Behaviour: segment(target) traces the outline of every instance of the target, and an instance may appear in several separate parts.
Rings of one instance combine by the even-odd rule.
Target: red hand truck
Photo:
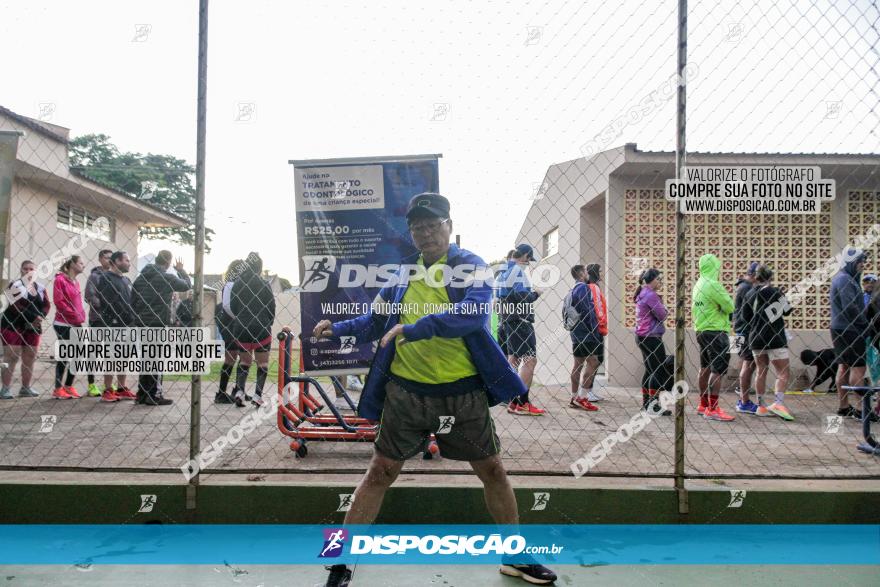
[[[343,415],[318,381],[302,372],[301,356],[297,358],[299,363],[294,376],[292,344],[294,337],[289,327],[284,327],[279,334],[278,401],[277,424],[280,432],[291,439],[290,448],[298,457],[303,458],[308,454],[306,440],[323,441],[374,441],[378,432],[378,423],[355,415]],[[337,377],[330,377],[336,391],[343,398],[355,412],[356,406]],[[423,454],[424,459],[430,459],[440,453],[435,439],[432,434],[427,449]],[[317,391],[318,398],[311,393],[312,388]],[[291,397],[295,389],[297,398]],[[327,408],[331,414],[322,413]]]

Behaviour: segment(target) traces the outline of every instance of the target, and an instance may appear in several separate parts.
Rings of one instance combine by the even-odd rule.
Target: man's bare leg
[[[375,451],[373,455],[365,475],[361,480],[355,491],[352,504],[344,519],[344,525],[361,524],[372,524],[377,516],[387,490],[397,478],[405,462],[391,459]]]
[[[535,356],[526,356],[520,358],[520,364],[519,375],[528,390],[530,389],[532,382],[537,360]]]
[[[751,387],[752,378],[755,371],[755,361],[747,361],[743,360],[741,366],[739,376],[740,394],[742,402],[745,403],[749,401],[749,390]]]
[[[598,370],[599,364],[598,357],[594,355],[586,357],[586,368],[584,371],[581,383],[581,387],[588,390],[592,388],[595,376]]]
[[[838,371],[837,383],[839,400],[841,409],[845,408],[849,406],[848,395],[849,391],[842,389],[842,385],[856,386],[860,386],[864,385],[864,380],[866,369],[865,365],[860,367],[851,366],[848,368],[849,372],[848,382],[845,373],[841,376],[841,371],[844,366],[840,364]],[[860,410],[860,407],[855,408]]]
[[[490,514],[497,524],[518,524],[518,515],[516,499],[499,455],[495,455],[469,463],[483,484],[485,501]]]
[[[849,370],[849,366],[842,363],[838,365],[838,369],[835,380],[838,395],[839,405],[839,409],[845,409],[849,407],[848,394],[847,390],[842,387],[849,384],[847,376]]]
[[[700,405],[708,407],[709,405],[709,386],[710,372],[709,368],[701,368],[698,377],[698,386],[700,397]]]
[[[572,396],[576,395],[577,393],[585,360],[585,357],[574,357],[574,364],[570,375],[571,391]]]

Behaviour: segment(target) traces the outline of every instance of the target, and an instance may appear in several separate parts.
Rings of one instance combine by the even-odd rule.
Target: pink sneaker
[[[706,410],[704,415],[706,419],[718,421],[732,421],[736,418],[726,413],[721,407],[717,407],[713,410]]]

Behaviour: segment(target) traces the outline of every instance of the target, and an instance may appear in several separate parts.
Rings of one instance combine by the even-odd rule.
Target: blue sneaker
[[[758,405],[750,400],[744,403],[740,400],[738,400],[736,406],[736,412],[741,413],[745,413],[753,415],[757,413],[758,409]]]

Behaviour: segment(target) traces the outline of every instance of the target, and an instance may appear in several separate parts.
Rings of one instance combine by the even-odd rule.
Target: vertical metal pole
[[[675,320],[675,382],[685,381],[685,302],[686,298],[685,279],[685,217],[680,208],[676,210],[676,297]],[[680,179],[684,176],[683,169],[686,164],[686,76],[685,72],[687,61],[687,0],[678,0],[678,55],[677,71],[678,75],[676,131],[676,178]],[[685,402],[683,397],[676,402],[675,417],[675,445],[674,486],[678,497],[679,513],[685,515],[688,511],[688,503],[685,485],[685,420],[684,416]]]
[[[202,325],[204,275],[205,221],[205,169],[206,147],[206,106],[208,19],[208,0],[199,0],[198,74],[197,105],[197,134],[196,179],[195,255],[194,264],[195,279],[193,295],[193,326],[197,327]],[[192,377],[191,392],[190,435],[190,461],[197,460],[200,449],[200,422],[201,376],[196,374]],[[200,478],[200,472],[191,477],[187,487],[186,509],[196,509],[196,491]]]

